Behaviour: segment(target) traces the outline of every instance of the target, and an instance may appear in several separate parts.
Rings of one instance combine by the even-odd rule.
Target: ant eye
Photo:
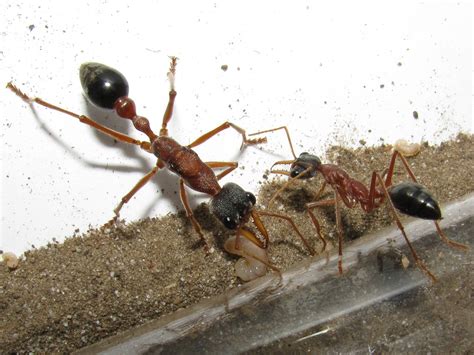
[[[105,65],[98,63],[83,63],[80,68],[80,81],[86,97],[92,103],[100,108],[113,109],[115,101],[121,97],[128,96],[128,91],[129,87],[126,78],[118,71]]]
[[[256,203],[256,198],[252,193],[248,192],[247,191],[246,195],[248,199],[251,203],[253,205],[257,204]]]
[[[230,230],[236,229],[238,224],[236,220],[234,220],[227,216],[222,222],[227,229],[232,229]]]
[[[292,168],[290,172],[290,176],[293,178],[299,175],[304,169],[302,167],[296,166]]]

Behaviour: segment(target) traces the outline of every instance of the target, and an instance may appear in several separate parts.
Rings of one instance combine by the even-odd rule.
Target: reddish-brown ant
[[[270,172],[289,176],[289,181],[279,190],[275,194],[270,201],[269,205],[283,189],[296,179],[309,179],[320,173],[325,181],[317,194],[319,198],[328,184],[334,192],[334,198],[308,203],[304,206],[312,221],[323,244],[323,252],[327,243],[321,232],[320,224],[311,209],[318,207],[335,205],[336,225],[338,236],[339,252],[338,269],[342,275],[342,252],[343,234],[340,207],[340,201],[350,208],[360,205],[364,212],[369,213],[378,208],[387,200],[395,221],[405,240],[418,267],[436,282],[436,278],[425,265],[416,252],[409,240],[396,210],[407,215],[423,219],[433,220],[437,233],[446,244],[461,249],[469,249],[466,245],[453,241],[446,237],[439,225],[438,221],[442,218],[439,204],[428,190],[418,183],[406,160],[402,154],[396,150],[392,154],[388,169],[384,173],[385,181],[378,172],[373,171],[369,188],[359,181],[350,177],[348,173],[339,166],[331,164],[323,164],[317,156],[305,152],[296,157],[287,127],[283,126],[250,134],[250,136],[281,130],[285,131],[294,159],[275,162],[272,167],[279,164],[290,164],[290,171],[274,170]],[[412,181],[393,184],[392,179],[397,158],[401,161]]]
[[[148,119],[136,114],[135,103],[128,95],[128,83],[125,77],[118,71],[105,65],[97,63],[84,63],[80,69],[80,79],[86,98],[92,103],[102,109],[113,109],[119,117],[131,120],[135,128],[146,135],[150,141],[141,141],[108,128],[85,116],[74,113],[38,98],[30,98],[10,82],[7,87],[29,104],[34,103],[69,115],[107,135],[122,142],[136,145],[148,153],[154,154],[157,158],[156,164],[121,200],[114,210],[115,215],[109,223],[114,223],[118,220],[122,207],[161,169],[166,168],[179,176],[180,192],[181,201],[194,228],[207,250],[209,249],[200,225],[194,216],[186,194],[185,185],[194,190],[211,196],[211,212],[228,228],[236,231],[236,249],[239,249],[239,235],[243,236],[264,250],[268,245],[268,234],[259,216],[263,215],[280,218],[289,222],[312,254],[315,254],[290,217],[274,213],[253,210],[256,200],[255,195],[245,191],[237,184],[229,183],[221,187],[218,181],[238,167],[236,162],[203,162],[192,149],[208,140],[225,129],[232,128],[242,135],[242,145],[264,143],[266,138],[248,139],[244,130],[231,122],[226,122],[201,136],[188,145],[182,146],[168,135],[167,125],[172,117],[174,103],[177,93],[174,86],[177,58],[172,56],[168,76],[170,84],[169,99],[158,136],[152,131]],[[258,236],[244,226],[251,217],[261,236]],[[212,169],[225,168],[217,176]]]

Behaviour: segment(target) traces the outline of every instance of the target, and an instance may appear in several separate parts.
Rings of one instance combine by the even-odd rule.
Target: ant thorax
[[[210,209],[212,214],[223,223],[226,228],[231,229],[236,229],[247,222],[251,212],[256,202],[256,198],[252,193],[244,191],[240,186],[234,183],[227,183],[222,188],[219,193],[212,198],[210,202]]]
[[[183,146],[176,141],[172,138],[167,136],[158,136],[152,143],[151,149],[153,154],[167,164],[171,161],[172,157],[175,156],[178,151],[182,150]]]

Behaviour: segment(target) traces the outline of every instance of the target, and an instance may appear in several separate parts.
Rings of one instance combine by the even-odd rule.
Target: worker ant
[[[293,181],[297,179],[309,179],[320,173],[324,179],[323,184],[317,194],[319,198],[328,184],[334,192],[334,198],[325,200],[310,202],[305,205],[306,210],[312,221],[323,244],[322,252],[326,247],[327,243],[321,232],[320,224],[312,211],[315,207],[330,206],[335,206],[336,224],[339,245],[338,252],[338,270],[342,275],[342,252],[343,234],[340,207],[340,201],[349,208],[360,206],[364,212],[369,213],[378,208],[387,201],[393,217],[405,240],[418,267],[430,277],[433,282],[437,279],[426,266],[417,254],[410,242],[398,215],[397,211],[410,216],[434,221],[437,233],[445,243],[453,247],[465,250],[469,248],[466,245],[453,241],[446,237],[439,225],[438,221],[442,218],[439,204],[428,190],[418,182],[403,155],[397,150],[393,151],[388,168],[381,176],[377,171],[372,171],[370,184],[368,188],[361,182],[353,178],[339,166],[332,164],[323,164],[317,156],[304,152],[298,158],[294,152],[289,132],[286,126],[283,126],[250,134],[250,136],[281,130],[285,131],[294,159],[290,160],[277,161],[272,167],[281,164],[290,164],[290,171],[272,170],[270,172],[289,176],[288,182],[274,194],[269,203],[269,207],[277,196],[282,191]],[[393,184],[392,179],[397,158],[401,161],[412,181]]]
[[[38,98],[30,98],[10,82],[7,87],[29,104],[35,103],[50,109],[64,113],[119,141],[135,145],[157,157],[156,165],[144,176],[135,185],[120,201],[114,210],[114,216],[106,225],[117,223],[122,207],[161,169],[167,168],[179,177],[180,198],[193,227],[204,245],[205,250],[210,251],[200,225],[194,216],[186,194],[185,185],[194,190],[211,196],[211,212],[229,229],[236,231],[235,249],[239,249],[239,236],[243,236],[262,249],[267,249],[269,237],[259,215],[281,218],[289,222],[306,245],[312,255],[314,252],[291,219],[285,215],[254,210],[256,199],[252,193],[245,191],[237,184],[228,183],[221,187],[218,181],[238,167],[237,162],[203,162],[193,148],[205,142],[225,129],[232,128],[242,136],[242,146],[262,143],[266,142],[266,138],[248,139],[245,130],[230,122],[225,122],[214,129],[204,134],[186,146],[181,145],[168,135],[167,125],[172,117],[174,104],[177,93],[174,86],[177,61],[177,57],[170,57],[171,61],[168,77],[170,83],[169,100],[163,118],[161,128],[158,135],[152,130],[148,119],[137,115],[134,101],[128,95],[129,87],[126,78],[118,71],[101,63],[86,63],[80,66],[80,79],[86,98],[98,108],[113,110],[119,117],[131,120],[135,128],[146,135],[149,141],[141,141],[106,127],[86,116],[77,114]],[[251,217],[261,236],[258,236],[244,226]],[[216,175],[212,169],[223,168],[224,170]]]

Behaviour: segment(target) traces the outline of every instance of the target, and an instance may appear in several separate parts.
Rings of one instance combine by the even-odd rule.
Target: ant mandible
[[[185,185],[194,190],[211,196],[211,212],[228,228],[236,231],[237,236],[235,244],[236,249],[239,249],[239,235],[243,236],[261,248],[266,249],[268,245],[268,234],[259,216],[260,214],[287,220],[295,230],[313,255],[314,252],[299,231],[291,218],[276,213],[258,212],[252,208],[257,200],[252,193],[244,191],[238,184],[228,183],[221,187],[218,181],[238,167],[236,162],[203,162],[192,149],[208,140],[225,129],[232,128],[242,135],[242,146],[267,142],[266,138],[248,139],[244,130],[231,122],[225,122],[214,129],[204,134],[186,146],[182,146],[168,135],[167,125],[171,119],[175,100],[177,93],[174,86],[177,61],[177,57],[170,57],[171,61],[168,77],[170,84],[169,99],[158,136],[153,132],[147,118],[137,115],[134,102],[128,95],[128,83],[125,77],[115,69],[99,63],[84,63],[80,69],[80,79],[86,98],[93,104],[103,109],[113,109],[119,117],[131,120],[135,128],[146,135],[150,141],[140,141],[104,126],[84,115],[79,115],[38,98],[30,98],[10,82],[7,87],[29,104],[34,103],[66,114],[119,141],[138,146],[148,153],[154,154],[157,158],[156,164],[121,200],[114,210],[114,216],[107,224],[113,224],[118,220],[122,207],[161,169],[166,168],[179,176],[180,197],[188,217],[208,252],[209,248],[200,225],[194,216],[186,194]],[[262,236],[258,236],[244,226],[250,217]],[[225,168],[217,176],[212,169]]]
[[[403,155],[395,149],[392,155],[388,169],[384,171],[385,181],[377,171],[372,171],[370,184],[368,188],[361,182],[353,178],[339,166],[332,164],[323,164],[317,156],[305,152],[296,157],[287,126],[283,126],[250,134],[250,136],[281,130],[285,131],[294,159],[290,160],[277,161],[272,167],[281,164],[290,164],[290,171],[272,170],[270,172],[289,176],[288,182],[276,192],[269,202],[269,207],[278,195],[295,179],[309,179],[320,173],[324,179],[323,185],[317,193],[317,199],[322,193],[328,184],[334,192],[334,198],[325,200],[310,202],[305,205],[307,213],[310,217],[323,244],[322,252],[326,247],[327,243],[321,232],[320,224],[312,211],[315,207],[330,206],[335,205],[336,221],[336,226],[338,237],[338,273],[343,274],[342,261],[342,252],[343,234],[340,207],[340,201],[349,208],[353,208],[359,205],[365,213],[369,213],[378,208],[387,200],[396,223],[403,236],[418,267],[424,272],[435,282],[436,278],[419,257],[410,242],[398,215],[397,211],[410,216],[433,221],[438,235],[449,246],[465,250],[469,248],[466,245],[450,240],[441,229],[438,222],[442,217],[439,205],[433,196],[423,185],[419,184]],[[392,183],[395,165],[398,157],[413,182]]]

